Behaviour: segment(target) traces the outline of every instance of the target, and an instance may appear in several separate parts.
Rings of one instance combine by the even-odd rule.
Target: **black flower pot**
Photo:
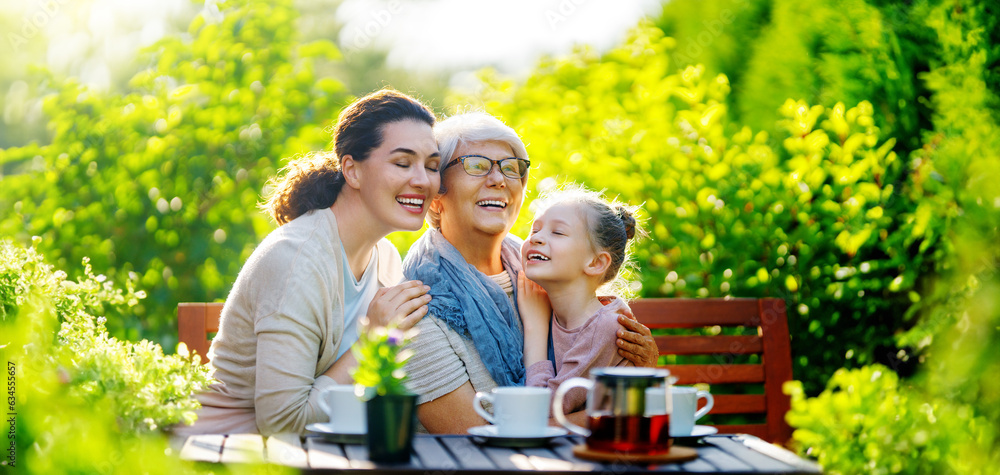
[[[369,459],[374,462],[391,463],[404,463],[409,461],[416,422],[416,410],[417,394],[404,394],[402,395],[393,395],[375,396],[367,401],[367,418],[368,428],[367,445],[369,453]]]

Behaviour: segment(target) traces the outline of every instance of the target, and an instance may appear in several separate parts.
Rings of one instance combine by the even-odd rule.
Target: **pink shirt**
[[[554,396],[555,391],[561,383],[573,377],[588,377],[590,369],[611,366],[634,366],[631,362],[618,355],[616,343],[617,331],[621,326],[617,319],[620,314],[625,314],[628,308],[627,304],[622,300],[614,297],[600,297],[605,306],[588,319],[584,324],[572,329],[567,329],[552,318],[551,333],[556,363],[554,368],[551,361],[545,360],[533,364],[527,369],[526,386],[551,388]],[[563,407],[566,414],[584,409],[586,401],[586,390],[582,388],[574,388],[564,396]]]

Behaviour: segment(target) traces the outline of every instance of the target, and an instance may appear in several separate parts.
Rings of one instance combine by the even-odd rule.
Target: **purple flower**
[[[399,346],[403,342],[404,336],[404,332],[396,328],[392,328],[388,333],[388,337],[387,341],[389,345],[395,346]]]

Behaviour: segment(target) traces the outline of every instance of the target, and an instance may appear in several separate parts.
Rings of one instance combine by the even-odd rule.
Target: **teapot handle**
[[[579,377],[573,377],[562,383],[556,390],[553,400],[553,415],[557,421],[573,433],[586,437],[591,436],[591,431],[587,429],[574,424],[567,419],[563,411],[563,398],[568,391],[576,387],[587,387],[588,393],[593,390],[594,384],[590,379]]]

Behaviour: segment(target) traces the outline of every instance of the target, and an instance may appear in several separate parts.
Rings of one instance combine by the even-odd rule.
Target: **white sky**
[[[405,1],[393,0],[345,0],[336,16],[345,25],[341,33],[342,48],[349,54],[350,49],[373,43],[388,48],[390,63],[410,70],[439,68],[472,69],[492,65],[507,73],[516,74],[528,71],[542,54],[565,54],[576,44],[589,44],[600,50],[611,48],[644,15],[658,13],[661,2],[657,0],[508,0],[502,1],[440,0]]]

